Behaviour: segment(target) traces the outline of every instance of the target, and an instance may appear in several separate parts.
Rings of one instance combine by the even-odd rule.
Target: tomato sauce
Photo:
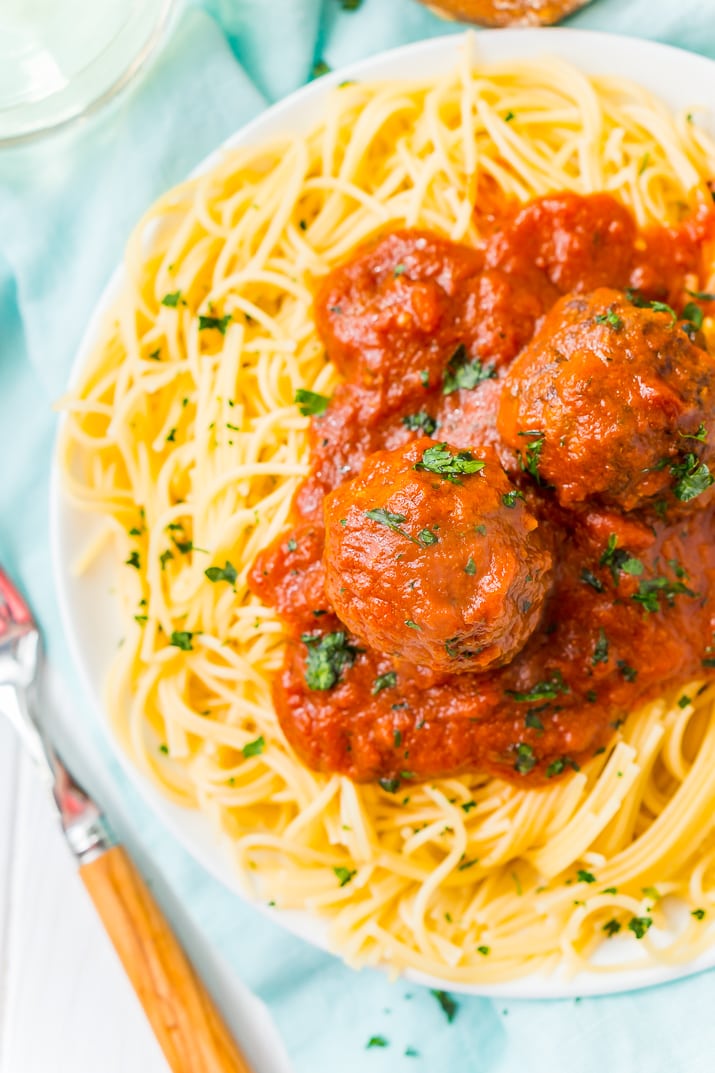
[[[326,409],[311,420],[312,471],[296,495],[293,527],[258,557],[250,577],[251,590],[279,611],[289,633],[285,664],[274,685],[275,707],[287,738],[307,765],[396,789],[418,779],[478,770],[530,785],[557,778],[607,746],[615,728],[635,705],[669,687],[715,673],[715,571],[713,466],[715,445],[715,365],[700,330],[702,314],[715,310],[704,291],[715,232],[713,213],[702,209],[679,227],[638,231],[630,213],[607,195],[563,194],[540,199],[517,211],[477,250],[409,229],[387,234],[326,277],[316,296],[316,322],[328,355],[344,378]],[[507,557],[510,580],[502,586],[498,644],[472,647],[437,633],[439,623],[457,621],[479,585],[505,575]],[[434,494],[414,484],[431,447],[443,445],[452,458],[487,459],[483,472],[433,479]],[[414,620],[405,617],[402,577],[409,570],[415,597]],[[489,533],[482,517],[490,471],[498,496],[489,500]],[[499,606],[480,603],[485,622],[496,623]],[[362,625],[352,634],[335,612],[344,603],[346,619]],[[533,589],[537,572],[543,583],[536,615]],[[360,578],[362,596],[349,589],[353,575]],[[493,543],[481,554],[482,529]],[[398,493],[410,507],[395,513]],[[450,518],[463,527],[448,538]],[[390,638],[375,649],[369,637]],[[453,674],[442,649],[455,658]]]

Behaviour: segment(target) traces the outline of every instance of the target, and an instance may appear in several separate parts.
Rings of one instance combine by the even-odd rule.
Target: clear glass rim
[[[142,46],[113,81],[87,104],[60,118],[15,134],[0,136],[0,149],[28,144],[78,123],[90,117],[107,105],[125,89],[146,65],[168,32],[174,7],[174,0],[164,0],[155,23]]]

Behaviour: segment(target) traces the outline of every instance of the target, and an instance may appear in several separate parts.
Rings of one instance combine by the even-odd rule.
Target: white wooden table
[[[81,883],[51,807],[28,760],[21,753],[9,726],[0,718],[0,1073],[167,1073],[168,1068]],[[183,942],[223,1008],[256,1073],[291,1073],[289,1063],[263,1008],[220,963],[217,954],[183,934]]]

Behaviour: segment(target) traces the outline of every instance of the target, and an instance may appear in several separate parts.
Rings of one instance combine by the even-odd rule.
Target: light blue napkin
[[[364,0],[358,11],[345,11],[340,0],[208,0],[182,10],[167,45],[148,71],[115,106],[87,124],[23,150],[0,152],[0,560],[19,575],[46,627],[52,657],[76,692],[53,597],[48,551],[47,486],[54,425],[51,404],[64,388],[72,358],[92,307],[120,256],[127,233],[143,209],[244,121],[307,79],[315,60],[324,59],[333,67],[397,44],[460,28],[440,21],[412,0]],[[148,812],[116,767],[87,712],[77,712],[77,730],[111,774],[123,820],[158,867],[207,940],[220,949],[242,977],[269,1004],[298,1073],[421,1073],[604,1073],[697,1073],[715,1068],[715,973],[629,996],[593,1000],[532,1003],[463,999],[451,1026],[430,992],[370,972],[355,973],[290,936],[225,891],[196,865]],[[570,24],[652,37],[715,56],[715,2],[709,0],[597,0]],[[365,1048],[372,1036],[383,1036],[388,1046]]]

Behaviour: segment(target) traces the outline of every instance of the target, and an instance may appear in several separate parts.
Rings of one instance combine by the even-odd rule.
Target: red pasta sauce
[[[700,329],[703,314],[715,309],[701,293],[713,255],[713,213],[702,207],[677,228],[637,229],[630,213],[609,196],[565,193],[536,200],[511,214],[478,250],[426,232],[408,229],[381,235],[321,281],[315,300],[316,325],[329,357],[343,378],[325,410],[311,418],[311,472],[294,498],[294,526],[256,559],[249,581],[253,592],[279,612],[289,635],[284,665],[273,686],[276,710],[287,739],[307,765],[396,790],[422,778],[483,771],[526,785],[548,783],[608,746],[616,726],[640,702],[688,680],[712,677],[715,666],[715,545],[714,541],[715,365]]]

